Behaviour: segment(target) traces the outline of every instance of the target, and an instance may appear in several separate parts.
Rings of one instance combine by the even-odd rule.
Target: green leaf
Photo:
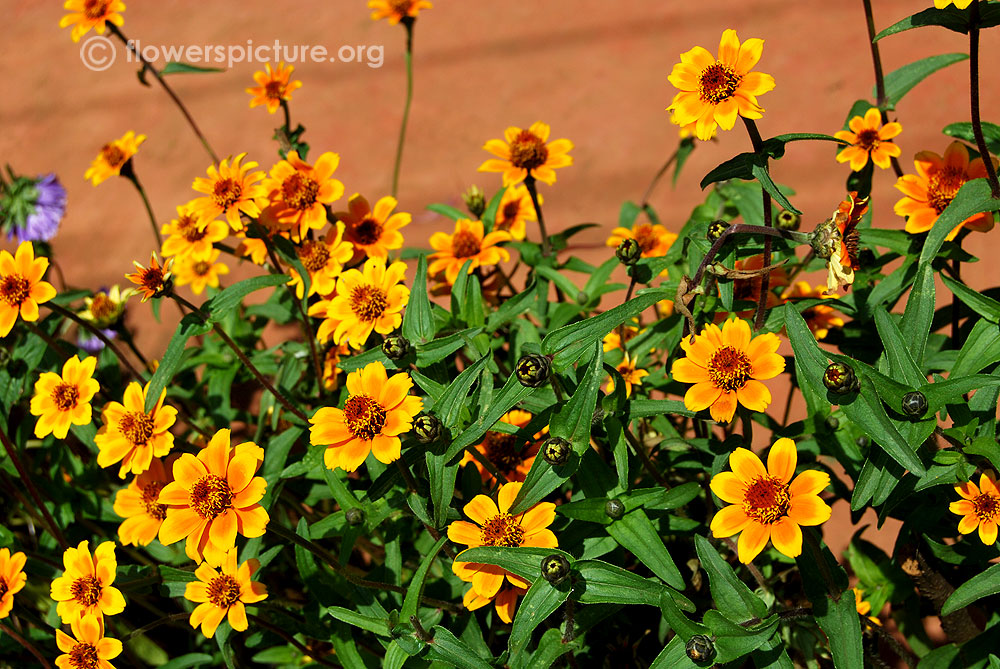
[[[476,408],[477,417],[452,443],[448,448],[445,457],[450,460],[467,447],[478,442],[499,420],[506,413],[532,393],[533,389],[522,385],[516,377],[516,373],[511,373],[501,390],[493,395],[490,399]],[[490,356],[486,356],[482,360],[488,360]]]
[[[887,36],[925,26],[939,26],[960,33],[968,33],[969,22],[967,13],[954,7],[948,7],[941,10],[931,8],[921,11],[906,18],[881,31],[874,37],[873,42],[877,42]]]
[[[447,465],[450,458],[446,455],[439,455],[428,451],[425,455],[427,464],[430,489],[434,515],[434,525],[438,528],[444,527],[454,493],[456,479],[458,471],[458,463]]]
[[[471,346],[473,338],[484,331],[482,327],[467,329],[444,337],[433,339],[425,343],[419,343],[415,345],[417,365],[421,367],[427,366],[444,359],[466,346]]]
[[[579,560],[573,566],[574,578],[572,597],[583,603],[643,604],[660,608],[660,596],[667,591],[682,610],[694,611],[694,606],[686,597],[655,580],[644,578],[621,568],[598,560]]]
[[[470,548],[462,552],[455,558],[463,561],[496,565],[530,582],[538,580],[540,576],[540,567],[542,559],[553,554],[560,555],[566,559],[572,567],[575,560],[572,555],[561,550],[552,548],[530,547],[495,547],[482,546]]]
[[[802,212],[793,206],[790,202],[778,188],[771,178],[766,163],[762,165],[754,163],[752,167],[752,173],[763,188],[783,209],[790,211],[796,214],[801,214]]]
[[[525,654],[533,631],[562,605],[570,594],[570,583],[568,579],[554,586],[543,578],[537,578],[525,594],[519,605],[511,630],[508,647],[510,652],[512,665],[519,664],[523,658],[521,656]]]
[[[500,204],[504,195],[507,190],[507,186],[503,186],[491,199],[487,205],[481,217],[487,232],[492,231],[495,223]]]
[[[927,341],[932,324],[935,308],[936,293],[933,268],[927,263],[919,267],[902,318],[899,324],[899,330],[903,340],[907,344],[905,348],[907,353],[918,368],[918,372],[923,359]]]
[[[435,558],[447,540],[447,536],[441,536],[423,558],[419,567],[413,576],[406,593],[400,613],[401,618],[408,621],[410,617],[417,614],[421,597],[423,593],[427,574]]]
[[[427,657],[445,662],[461,669],[493,669],[491,665],[483,660],[468,646],[457,638],[447,629],[436,624],[429,632],[434,636],[432,640],[428,645]]]
[[[942,273],[940,277],[948,289],[966,305],[985,319],[995,324],[1000,322],[1000,302],[993,299]]]
[[[542,635],[537,648],[531,655],[529,664],[521,665],[527,669],[549,669],[556,665],[556,660],[563,655],[579,650],[583,642],[582,638],[578,637],[568,643],[563,641],[561,629],[556,628],[550,628]],[[512,669],[520,669],[515,663]]]
[[[184,356],[184,350],[188,339],[193,336],[205,334],[211,330],[211,326],[206,323],[198,316],[194,314],[187,314],[182,318],[161,359],[158,368],[149,381],[145,404],[145,411],[150,413],[157,402],[162,391],[172,379]]]
[[[462,371],[448,386],[443,394],[437,401],[435,405],[435,412],[447,428],[453,430],[458,427],[463,409],[467,408],[469,391],[477,378],[490,360],[490,356],[484,356]]]
[[[813,614],[828,638],[836,669],[852,669],[863,666],[861,628],[852,590],[848,586],[847,575],[826,546],[819,543],[816,532],[811,528],[803,528],[807,534],[804,538],[802,554],[795,559],[802,574],[803,587],[813,606]]]
[[[885,75],[884,81],[886,102],[890,108],[895,106],[902,98],[908,92],[929,75],[945,67],[969,58],[967,53],[951,53],[932,56],[910,63]],[[876,88],[873,87],[872,98],[877,96]]]
[[[438,203],[434,203],[427,206],[426,208],[431,211],[442,215],[454,221],[457,221],[463,219],[469,219],[470,215],[452,206]]]
[[[764,140],[760,152],[752,152],[742,153],[722,163],[712,170],[701,180],[700,185],[702,189],[713,183],[737,178],[745,180],[750,180],[756,178],[755,170],[766,170],[768,158],[780,158],[784,155],[786,143],[794,141],[812,140],[831,141],[842,145],[847,143],[829,135],[814,133],[789,133]],[[779,192],[780,200],[786,199]]]
[[[919,389],[926,397],[928,402],[928,410],[925,415],[930,416],[943,408],[945,404],[953,403],[962,404],[966,401],[962,396],[970,391],[984,389],[988,387],[1000,386],[1000,378],[991,375],[981,374],[976,374],[952,378],[922,385]]]
[[[184,62],[168,61],[160,71],[160,75],[166,75],[180,73],[215,73],[224,72],[225,68],[203,67],[195,66]]]
[[[624,515],[621,519],[615,521],[608,526],[607,531],[621,546],[633,554],[657,576],[676,589],[683,590],[686,586],[684,578],[647,515],[641,508]]]
[[[992,198],[989,185],[985,177],[966,182],[940,215],[927,236],[920,257],[920,263],[929,263],[938,253],[948,234],[959,224],[975,214],[991,211],[1000,208],[1000,202]]]
[[[988,366],[1000,360],[1000,330],[995,322],[984,319],[978,319],[969,334],[952,367],[950,376],[955,378],[979,372]]]
[[[189,653],[173,659],[159,666],[159,669],[187,669],[213,662],[213,656],[205,653]]]
[[[283,285],[288,282],[288,276],[283,274],[268,274],[243,280],[227,287],[203,305],[202,310],[207,313],[210,322],[218,323],[235,310],[242,302],[245,297],[251,293],[265,288]]]
[[[695,138],[688,137],[681,140],[677,150],[675,161],[674,170],[672,177],[672,186],[676,186],[677,181],[680,175],[682,169],[687,160],[693,152],[696,144]]]
[[[747,655],[759,648],[772,637],[779,623],[778,615],[773,615],[756,625],[750,626],[738,625],[719,611],[715,610],[710,610],[705,613],[704,622],[711,630],[714,636],[717,653],[716,661],[720,663],[729,663]]]
[[[878,332],[884,346],[892,378],[915,388],[919,387],[926,382],[926,377],[921,373],[911,354],[909,347],[913,343],[913,339],[906,341],[896,324],[885,309],[881,307],[875,313],[875,319]]]
[[[335,618],[355,627],[368,631],[380,636],[386,637],[390,636],[388,621],[387,619],[364,615],[352,610],[336,606],[328,606],[324,608],[328,614]]]
[[[495,332],[500,328],[514,320],[530,308],[536,296],[534,280],[526,286],[524,291],[513,297],[504,299],[500,307],[487,316],[486,331]]]
[[[428,342],[434,338],[435,330],[434,322],[427,290],[427,262],[426,255],[421,254],[418,260],[416,275],[413,283],[401,326],[402,335],[415,345]]]
[[[977,143],[971,122],[951,123],[942,130],[944,134],[964,140],[974,145]],[[1000,154],[1000,125],[987,122],[982,122],[981,127],[988,150],[993,154]]]
[[[708,575],[710,588],[714,604],[738,619],[745,620],[764,617],[767,611],[767,605],[758,597],[738,578],[730,565],[722,558],[714,547],[703,536],[695,535],[696,551],[702,567]]]

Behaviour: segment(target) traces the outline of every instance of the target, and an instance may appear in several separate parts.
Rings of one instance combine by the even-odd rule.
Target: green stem
[[[0,439],[23,484],[27,489],[35,504],[49,526],[49,531],[63,550],[71,547],[62,533],[51,514],[45,505],[29,473],[18,455],[17,450],[4,429],[0,428]]]
[[[525,178],[524,183],[529,193],[535,210],[540,232],[542,239],[542,253],[543,257],[548,257],[551,253],[551,249],[537,192],[535,178],[529,173]]]
[[[622,425],[624,435],[636,454],[640,459],[644,467],[651,476],[661,485],[666,488],[670,487],[668,482],[656,468],[650,459],[643,445],[632,432],[629,424],[626,423]]]
[[[73,312],[59,305],[50,301],[43,304],[44,306],[64,317],[72,320],[102,341],[116,356],[119,360],[131,373],[138,380],[142,380],[143,376],[132,364],[118,347],[101,330],[91,323],[83,319]]]
[[[287,100],[283,99],[280,102],[283,111],[285,124],[284,125],[287,133],[290,134],[292,131],[291,126],[289,105]]]
[[[247,618],[257,625],[272,632],[294,647],[300,652],[323,666],[334,667],[339,669],[341,665],[329,661],[317,654],[307,646],[299,642],[290,634],[262,618],[252,614],[247,614]]]
[[[183,620],[190,617],[191,613],[181,612],[162,617],[146,625],[131,631],[123,637],[122,641],[126,642],[137,636],[144,634],[149,631],[164,624],[167,624]]]
[[[876,103],[880,111],[882,123],[889,123],[888,114],[885,108],[887,101],[886,97],[884,77],[878,44],[874,39],[876,34],[871,0],[863,0],[866,18],[869,42],[871,50],[874,69],[876,90]],[[891,157],[891,164],[897,177],[903,177],[903,171],[896,157]]]
[[[648,186],[641,200],[640,207],[648,215],[648,201],[655,187],[677,158],[679,153],[679,149],[675,149],[673,153],[657,172]]]
[[[147,195],[136,174],[132,165],[132,159],[129,159],[121,170],[121,175],[128,179],[134,186],[138,192],[142,200],[152,227],[153,232],[156,239],[158,248],[162,248],[163,242],[161,234],[150,202]]]
[[[400,21],[406,29],[406,42],[405,61],[407,77],[407,87],[404,108],[396,150],[391,195],[396,198],[398,190],[398,184],[401,162],[413,92],[413,72],[412,63],[413,41],[413,33],[415,20],[411,17],[405,17]]]
[[[970,45],[970,101],[972,126],[978,149],[987,172],[987,178],[990,185],[991,194],[994,199],[1000,199],[1000,182],[983,134],[980,113],[979,69],[980,13],[979,0],[974,0],[971,7],[971,13],[969,33]]]
[[[763,327],[770,284],[770,272],[766,271],[761,277],[760,293],[754,320],[754,331],[759,330]],[[754,121],[745,117],[741,117],[748,131],[755,153],[759,153],[762,149],[762,139]],[[773,227],[772,214],[772,204],[770,195],[762,186],[762,195],[764,226],[768,228]],[[771,265],[772,242],[770,237],[765,237],[763,253],[763,266],[767,267]]]
[[[325,396],[326,392],[323,379],[323,365],[319,355],[316,341],[307,311],[292,285],[285,284],[291,299],[297,306],[300,317],[300,323],[304,338],[308,342],[317,382],[318,393],[321,398]],[[271,244],[271,239],[267,238],[265,242],[271,263],[274,269],[273,274],[283,274],[280,262]]]
[[[0,630],[19,644],[35,657],[41,667],[47,669],[51,669],[51,665],[44,657],[38,649],[26,639],[14,631],[6,625],[0,623]]]

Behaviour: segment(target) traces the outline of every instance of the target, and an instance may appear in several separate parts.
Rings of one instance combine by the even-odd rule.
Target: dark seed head
[[[691,637],[687,642],[685,646],[685,650],[688,658],[695,662],[701,663],[710,661],[715,657],[716,651],[713,642],[708,636],[699,634]]]
[[[839,427],[839,419],[833,416],[831,416],[826,419],[825,423],[828,429],[832,431],[836,431]]]
[[[928,406],[928,402],[926,396],[921,392],[915,390],[904,395],[902,399],[902,412],[908,416],[919,417],[926,413]]]

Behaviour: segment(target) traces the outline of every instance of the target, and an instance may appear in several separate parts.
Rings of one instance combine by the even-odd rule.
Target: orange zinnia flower
[[[37,321],[39,317],[38,305],[54,298],[57,292],[51,284],[42,280],[49,263],[48,259],[44,257],[35,258],[32,243],[28,241],[22,241],[13,256],[6,250],[0,250],[0,337],[6,337],[12,329],[19,315],[27,322]]]
[[[350,349],[346,342],[339,344],[329,344],[324,355],[323,378],[323,383],[326,390],[334,390],[337,386],[337,379],[341,371],[339,364],[341,357],[349,355]]]
[[[146,135],[136,135],[134,131],[128,131],[124,136],[103,146],[100,152],[85,173],[84,178],[90,180],[95,187],[112,176],[121,175],[121,170],[130,159],[137,153],[139,145],[146,139]]]
[[[413,384],[408,374],[404,372],[388,377],[384,365],[376,361],[347,375],[346,383],[348,395],[344,408],[324,407],[318,410],[310,420],[310,444],[327,446],[324,458],[325,465],[332,470],[338,467],[348,472],[354,472],[372,452],[380,462],[387,464],[399,459],[401,450],[400,435],[410,431],[414,417],[421,411],[423,404],[420,398],[408,394]]]
[[[632,385],[641,385],[643,378],[649,374],[646,370],[637,368],[637,361],[630,358],[629,353],[625,350],[623,360],[616,367],[617,371],[622,375],[625,385],[626,391],[625,390],[626,397],[631,397]],[[614,377],[610,377],[605,387],[605,392],[609,394],[613,392],[615,387]]]
[[[535,434],[532,441],[528,443],[513,434],[495,431],[488,431],[481,442],[473,447],[487,459],[509,481],[523,482],[531,468],[540,447],[539,439],[548,431],[546,427],[542,432]],[[526,411],[515,409],[504,414],[499,421],[522,429],[529,424],[533,415]],[[472,463],[479,472],[483,483],[487,483],[493,479],[493,475],[472,455],[467,451],[460,462],[462,466]]]
[[[244,152],[233,158],[231,166],[226,158],[218,166],[212,165],[207,169],[208,178],[195,178],[192,187],[196,191],[207,195],[191,201],[190,205],[194,214],[200,216],[203,221],[213,220],[223,214],[232,229],[238,231],[244,227],[241,218],[241,213],[251,217],[257,217],[266,201],[267,191],[263,185],[256,183],[265,177],[263,171],[249,172],[259,164],[253,161],[240,165],[247,154]]]
[[[148,469],[153,458],[167,455],[173,446],[174,438],[169,429],[176,421],[177,410],[164,404],[166,389],[162,390],[157,402],[148,414],[145,410],[145,399],[150,385],[142,386],[133,380],[126,388],[123,399],[124,404],[112,401],[106,406],[102,413],[103,426],[95,437],[95,442],[99,449],[97,460],[100,467],[107,467],[120,461],[119,478],[125,478],[126,473],[140,474]]]
[[[295,248],[298,257],[309,274],[310,280],[309,297],[315,294],[328,295],[334,292],[336,278],[341,274],[343,265],[350,261],[354,253],[354,246],[349,242],[343,241],[344,225],[339,221],[328,232],[324,240],[304,240]],[[304,290],[304,283],[296,268],[290,267],[288,284],[295,287],[297,297],[302,299]]]
[[[523,184],[518,184],[506,189],[501,198],[496,215],[494,230],[509,232],[512,238],[519,241],[524,240],[526,235],[526,221],[537,221],[537,215],[528,190]],[[542,203],[539,194],[540,207]]]
[[[103,619],[95,616],[87,616],[70,623],[75,639],[66,634],[61,630],[56,630],[56,641],[58,647],[64,654],[56,658],[55,663],[59,669],[115,669],[110,660],[121,654],[123,648],[120,640],[105,637]]]
[[[267,598],[267,591],[264,585],[251,579],[259,567],[258,559],[251,559],[238,566],[235,546],[227,551],[220,567],[221,573],[205,562],[194,571],[199,581],[190,582],[186,585],[184,597],[199,605],[192,611],[189,622],[194,629],[200,625],[205,638],[212,638],[218,626],[226,617],[234,631],[245,631],[248,627],[245,605],[258,602]]]
[[[444,270],[448,284],[453,284],[465,263],[471,260],[468,271],[470,275],[477,267],[497,264],[502,261],[510,261],[510,252],[496,244],[512,240],[509,232],[497,230],[484,235],[484,226],[482,221],[474,221],[467,219],[460,219],[456,222],[454,235],[449,235],[443,232],[435,232],[430,239],[430,245],[437,251],[427,257],[432,261],[427,269],[431,275]]]
[[[681,62],[674,65],[668,80],[679,90],[668,109],[674,112],[673,122],[682,127],[696,121],[696,136],[702,140],[710,140],[718,126],[728,130],[733,128],[738,116],[750,119],[760,119],[764,110],[758,105],[756,97],[773,89],[776,83],[770,74],[750,71],[762,56],[763,40],[752,37],[741,44],[735,30],[728,29],[722,34],[717,60],[703,47],[697,46],[680,56]]]
[[[158,502],[167,506],[167,515],[159,531],[159,542],[168,545],[186,538],[185,554],[197,562],[204,560],[213,565],[220,565],[227,551],[234,546],[237,533],[249,538],[262,536],[269,521],[269,514],[259,503],[265,493],[267,484],[264,478],[255,475],[264,460],[264,450],[251,441],[231,447],[231,430],[220,428],[198,455],[184,454],[173,464],[173,481],[164,486],[159,495]]]
[[[0,619],[7,617],[11,612],[13,604],[13,596],[23,588],[26,582],[26,576],[23,570],[26,560],[26,555],[22,552],[16,552],[12,554],[8,548],[1,548],[0,553]]]
[[[766,469],[758,456],[748,449],[738,448],[728,457],[733,472],[722,472],[712,478],[710,487],[717,496],[729,505],[719,510],[714,517],[710,527],[714,537],[723,538],[739,533],[738,556],[741,563],[748,564],[759,554],[770,539],[778,551],[792,559],[802,553],[802,534],[800,526],[816,526],[830,519],[831,508],[817,495],[830,484],[829,474],[815,470],[805,470],[793,479],[797,462],[796,446],[791,439],[779,438],[769,451]]]
[[[331,338],[338,344],[347,341],[354,349],[360,349],[373,331],[383,335],[391,333],[400,326],[402,319],[401,312],[408,300],[410,290],[402,284],[406,269],[405,262],[395,262],[386,267],[385,260],[373,258],[366,261],[362,271],[355,269],[347,270],[340,275],[336,285],[336,293],[332,299],[321,300],[309,308],[308,315],[321,317],[325,319],[318,329],[316,337],[323,342]]]
[[[505,141],[496,139],[487,141],[483,148],[499,158],[484,161],[477,170],[483,172],[499,172],[503,174],[503,186],[510,186],[524,181],[529,174],[537,180],[551,185],[557,180],[554,169],[571,165],[573,161],[568,152],[574,147],[569,139],[560,139],[547,143],[551,128],[546,124],[538,121],[525,130],[512,126],[505,130]]]
[[[841,163],[850,161],[850,168],[856,172],[864,168],[870,158],[875,165],[883,169],[891,167],[891,158],[898,157],[901,153],[899,146],[889,141],[902,131],[901,125],[895,121],[881,127],[881,114],[878,108],[872,107],[862,116],[854,116],[849,122],[850,131],[837,131],[833,136],[851,144],[837,153],[836,160]]]
[[[133,263],[137,270],[135,273],[125,274],[125,278],[139,287],[138,291],[142,296],[141,301],[145,302],[151,298],[162,296],[171,278],[171,266],[173,262],[173,258],[166,259],[161,267],[154,251],[151,255],[151,259],[148,268],[135,261]]]
[[[218,249],[212,249],[207,257],[201,258],[190,255],[181,259],[175,264],[176,286],[182,286],[188,284],[195,295],[200,295],[207,287],[218,288],[220,284],[220,276],[229,274],[229,267],[223,263],[216,263],[222,252]]]
[[[34,430],[35,436],[41,438],[51,433],[58,439],[65,439],[70,425],[88,425],[92,420],[92,408],[89,402],[100,388],[98,381],[92,378],[97,362],[97,357],[87,357],[81,362],[76,355],[66,360],[62,368],[62,375],[51,372],[43,372],[34,386],[35,394],[30,403],[30,413],[39,417]]]
[[[625,351],[625,345],[640,332],[639,328],[631,325],[624,325],[611,331],[603,339],[603,351],[606,353],[619,348]]]
[[[332,177],[339,164],[339,156],[332,152],[323,152],[313,167],[300,158],[297,151],[287,153],[287,158],[274,165],[263,185],[275,210],[278,225],[289,228],[299,239],[304,239],[309,230],[319,230],[327,224],[327,214],[325,206],[337,200],[343,195],[344,185]]]
[[[697,412],[709,407],[712,418],[719,422],[732,421],[738,402],[752,411],[764,411],[771,402],[770,390],[760,381],[772,378],[784,371],[786,360],[775,352],[781,343],[779,337],[772,333],[764,333],[752,338],[749,325],[741,319],[731,319],[726,321],[721,329],[715,324],[707,324],[692,343],[688,337],[682,338],[681,345],[687,357],[674,360],[671,371],[674,379],[683,383],[694,383],[684,396],[686,409]]]
[[[804,310],[801,314],[817,341],[825,339],[832,328],[843,328],[844,320],[836,315],[833,307],[822,305],[815,305]],[[798,281],[781,296],[786,301],[817,298],[822,299],[830,299],[840,297],[835,293],[829,292],[827,287],[823,285],[812,286],[806,281]]]
[[[274,69],[270,63],[265,63],[265,71],[256,71],[253,77],[258,86],[245,89],[247,93],[254,96],[249,103],[250,109],[260,105],[266,105],[268,112],[273,115],[281,105],[282,101],[290,101],[292,92],[302,86],[302,82],[297,80],[290,80],[294,67],[290,65],[286,67],[282,61]]]
[[[119,0],[66,0],[63,8],[73,12],[62,17],[59,27],[63,28],[74,25],[71,35],[72,40],[76,42],[93,27],[98,35],[104,35],[107,21],[118,27],[123,26],[124,20],[120,13],[126,10],[125,4]]]
[[[995,474],[991,469],[981,475],[978,488],[972,481],[955,486],[955,492],[963,499],[950,503],[949,510],[953,513],[963,516],[958,526],[959,533],[968,534],[977,529],[981,541],[986,545],[992,545],[996,543],[998,532],[997,522],[1000,517],[1000,491]]]
[[[86,616],[95,616],[102,619],[104,615],[116,615],[124,610],[126,603],[122,593],[111,585],[116,580],[117,562],[115,555],[115,545],[113,541],[102,542],[95,550],[92,557],[89,548],[89,542],[84,540],[76,548],[70,547],[64,551],[63,559],[65,568],[64,574],[51,582],[51,598],[57,602],[57,613],[64,624],[69,624]]]
[[[908,174],[899,178],[894,186],[906,196],[894,204],[894,210],[897,215],[907,217],[905,231],[912,233],[926,232],[931,229],[944,209],[950,204],[962,186],[970,180],[987,177],[986,167],[981,157],[970,161],[968,150],[961,142],[955,141],[948,146],[943,158],[934,152],[924,151],[917,153],[914,159],[917,175]],[[983,212],[969,217],[957,225],[947,235],[946,240],[952,241],[962,227],[982,232],[992,230],[994,223],[993,212]],[[995,167],[998,163],[997,159],[989,156]]]
[[[393,25],[398,24],[403,18],[415,19],[421,9],[429,9],[433,7],[432,3],[427,0],[369,0],[368,7],[372,9],[371,19],[376,21],[385,18]]]
[[[377,201],[373,210],[366,199],[356,192],[348,201],[349,212],[335,212],[336,219],[343,222],[345,226],[345,238],[354,245],[356,252],[362,252],[369,258],[388,258],[388,251],[402,248],[404,239],[399,229],[409,224],[413,217],[408,213],[402,212],[392,213],[397,205],[397,200],[389,195]]]
[[[662,257],[668,252],[678,235],[667,230],[663,225],[646,223],[635,223],[631,229],[619,227],[614,228],[611,235],[606,242],[606,247],[617,248],[624,239],[635,239],[641,250],[641,257],[645,258]]]
[[[518,516],[510,515],[509,510],[523,483],[518,482],[504,484],[499,490],[497,503],[485,495],[477,495],[464,508],[464,512],[475,524],[460,520],[453,521],[448,527],[447,534],[451,541],[471,547],[482,546],[536,547],[556,548],[558,543],[554,533],[548,529],[555,517],[555,505],[548,502],[540,502]],[[453,571],[461,580],[472,583],[473,590],[481,598],[491,599],[495,597],[506,580],[515,587],[527,589],[530,583],[494,565],[465,562],[460,561],[461,552],[453,564]]]
[[[463,605],[470,611],[477,610],[493,602],[499,618],[506,623],[510,624],[513,620],[514,610],[518,598],[526,593],[527,589],[504,583],[495,596],[490,598],[480,596],[474,588],[470,588],[463,596]]]
[[[194,211],[190,203],[177,207],[177,218],[162,227],[161,232],[169,237],[163,242],[161,252],[164,257],[174,256],[181,258],[189,256],[199,259],[206,259],[211,253],[215,242],[222,241],[228,236],[229,228],[226,223],[217,220],[203,221]]]
[[[169,472],[177,455],[169,457],[166,465],[159,459],[152,459],[149,469],[134,478],[127,487],[117,492],[113,506],[114,512],[125,519],[119,526],[118,535],[121,543],[125,545],[146,546],[155,539],[166,516],[167,506],[158,502],[159,491],[173,479]]]

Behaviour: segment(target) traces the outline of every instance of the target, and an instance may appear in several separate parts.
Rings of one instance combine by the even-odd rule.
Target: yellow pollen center
[[[370,441],[380,434],[387,417],[386,409],[373,398],[367,395],[353,395],[348,398],[344,408],[345,422],[348,428],[356,437],[366,441]]]
[[[296,172],[284,180],[282,184],[282,198],[290,208],[300,211],[310,210],[316,202],[319,189],[319,183],[310,177],[300,172]]]
[[[264,90],[265,97],[275,100],[279,100],[283,98],[285,93],[285,83],[281,81],[270,81],[264,86],[265,92]]]
[[[203,277],[209,275],[211,270],[211,264],[203,260],[197,262],[192,265],[192,271],[196,276]]]
[[[151,482],[141,488],[141,502],[147,515],[157,520],[164,520],[166,516],[167,507],[157,502],[158,497],[160,490],[164,487],[164,483],[160,482]]]
[[[702,70],[700,77],[699,93],[702,100],[707,103],[718,104],[732,97],[738,88],[743,77],[735,72],[732,68],[720,62],[718,62]]]
[[[96,669],[99,665],[99,657],[96,647],[92,644],[83,642],[79,642],[73,647],[69,653],[69,664],[75,669]]]
[[[236,579],[228,575],[222,575],[212,579],[209,583],[207,589],[207,596],[210,603],[222,609],[227,609],[237,602],[240,597],[240,587]]]
[[[210,520],[216,517],[231,507],[234,496],[227,480],[215,474],[208,474],[197,481],[191,488],[189,494],[189,502],[191,507],[204,519]]]
[[[477,256],[481,250],[481,239],[477,237],[474,233],[467,230],[462,230],[453,234],[452,241],[452,253],[455,258],[463,259]]]
[[[733,392],[744,387],[748,379],[752,378],[753,370],[751,363],[747,355],[743,352],[730,345],[725,345],[717,350],[709,361],[708,370],[710,379],[715,386],[726,391]]]
[[[119,424],[119,430],[133,446],[145,445],[152,438],[154,431],[154,422],[152,418],[143,412],[129,411],[123,414]]]
[[[961,187],[968,179],[963,169],[947,166],[929,176],[927,190],[929,203],[939,215],[954,198]]]
[[[0,300],[12,307],[18,307],[30,297],[31,285],[28,279],[18,274],[11,274],[0,277]]]
[[[769,525],[776,522],[787,514],[790,503],[789,487],[778,479],[770,476],[759,477],[747,486],[744,498],[743,509],[747,516],[762,524]]]
[[[497,432],[487,431],[484,440],[484,449],[487,459],[491,462],[504,474],[514,471],[523,459],[515,447],[518,441],[515,435]]]
[[[323,242],[309,240],[304,242],[298,250],[298,256],[305,268],[311,273],[318,272],[326,267],[331,257],[329,247]]]
[[[224,212],[240,201],[242,194],[242,185],[230,178],[221,179],[215,183],[213,191],[213,199],[216,204]]]
[[[388,305],[387,295],[382,289],[370,284],[362,284],[357,286],[352,290],[349,300],[352,311],[362,322],[372,322],[381,317]]]
[[[370,216],[367,216],[354,227],[353,226],[352,235],[357,242],[362,245],[372,245],[379,241],[382,235],[384,229],[382,223]]]
[[[517,520],[509,514],[504,513],[488,518],[481,528],[481,538],[483,545],[490,546],[517,547],[522,544],[525,532]]]
[[[107,15],[109,2],[106,0],[85,0],[84,7],[84,14],[87,19],[92,20],[101,19]]]
[[[114,315],[117,310],[117,305],[104,293],[98,293],[93,296],[90,307],[90,312],[94,319],[99,321],[103,321]]]
[[[125,161],[125,154],[119,147],[111,144],[104,146],[101,151],[101,154],[111,168],[119,168]]]
[[[974,513],[982,521],[987,521],[994,520],[1000,513],[1000,498],[984,492],[972,500]]]
[[[525,169],[529,171],[544,165],[548,157],[548,149],[542,139],[528,130],[522,130],[510,144],[510,161],[513,166]]]
[[[79,391],[76,385],[64,382],[62,382],[55,387],[52,392],[52,399],[57,408],[61,411],[68,411],[72,409],[76,406],[79,399]]]
[[[94,576],[86,576],[75,579],[70,588],[73,599],[85,607],[92,607],[97,605],[101,597],[102,591],[102,583]]]
[[[871,151],[877,148],[880,142],[878,135],[878,131],[874,129],[866,129],[858,133],[857,136],[856,146],[865,150],[866,151]]]
[[[638,244],[643,254],[649,253],[655,249],[659,242],[659,238],[652,225],[646,223],[642,223],[635,226],[632,231],[635,240]]]

